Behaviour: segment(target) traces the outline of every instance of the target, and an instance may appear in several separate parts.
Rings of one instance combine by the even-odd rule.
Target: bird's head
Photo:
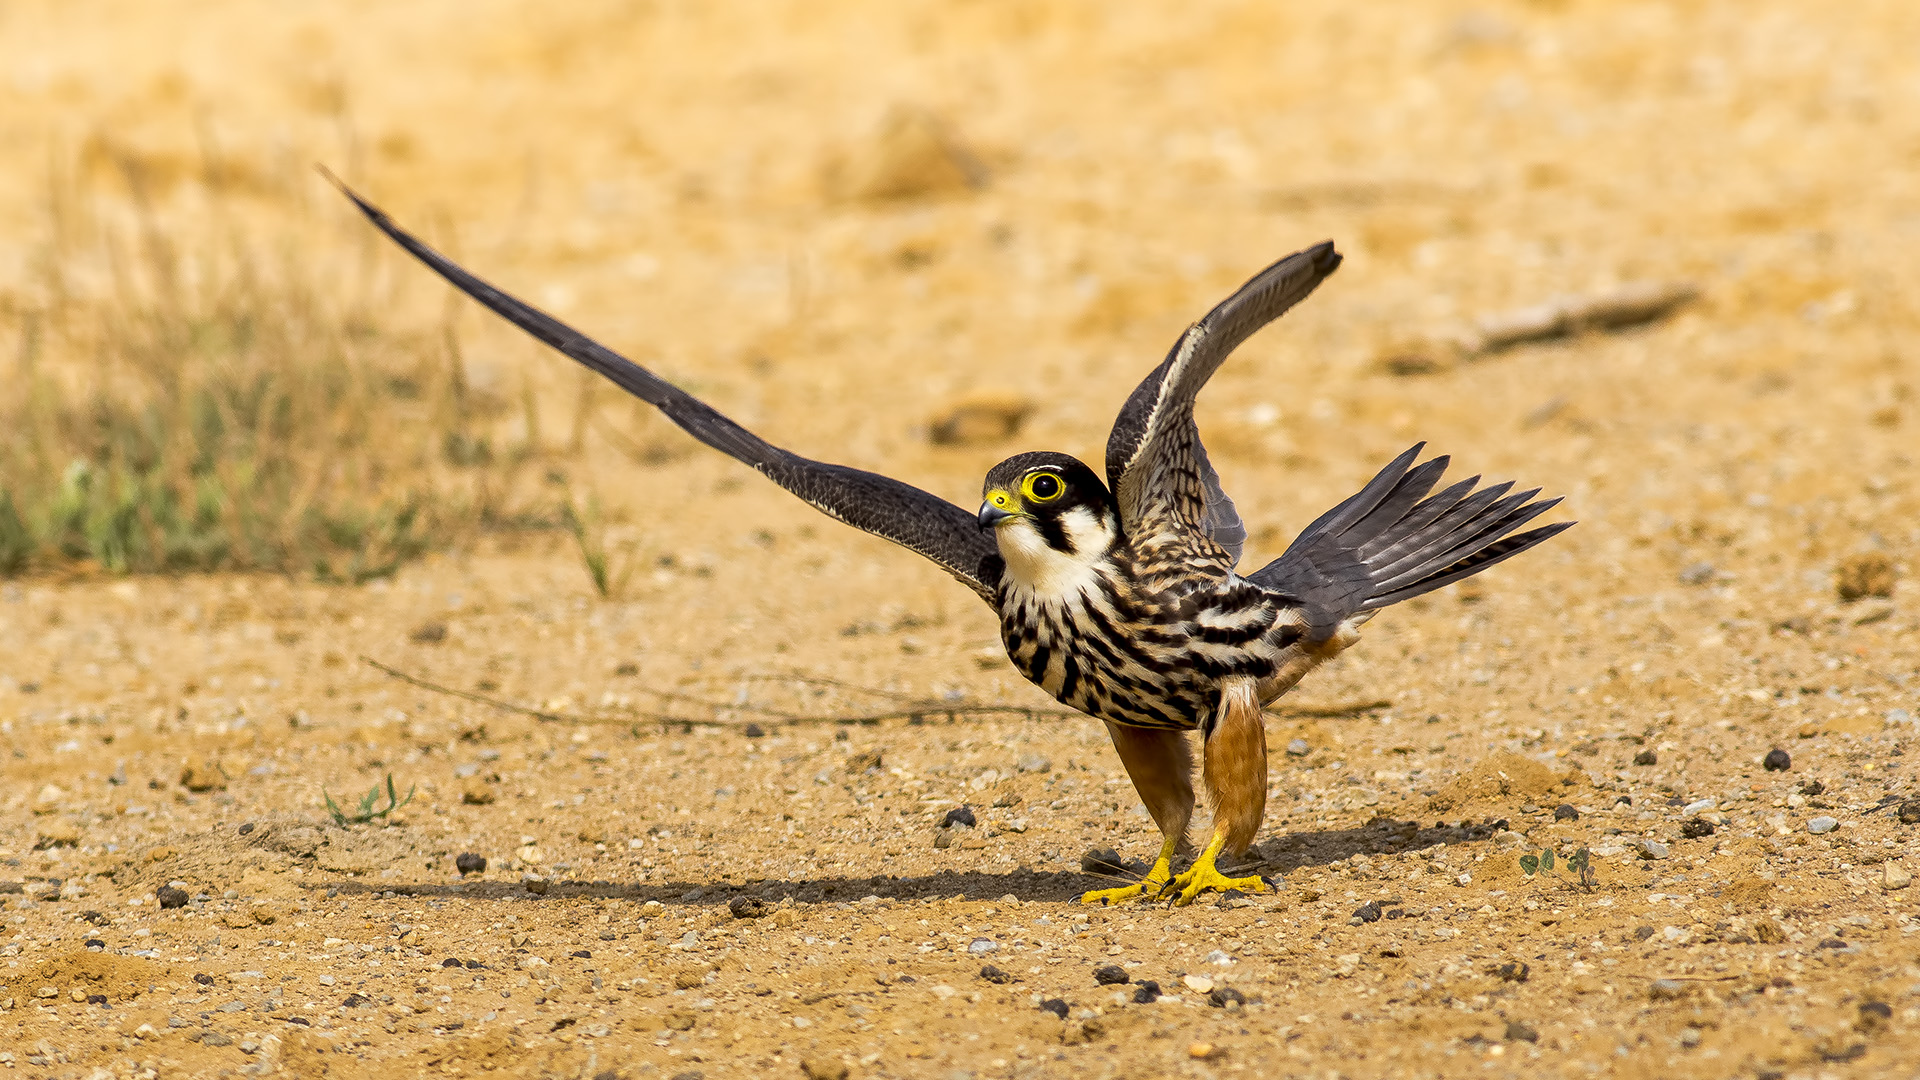
[[[994,467],[986,477],[979,521],[982,528],[993,530],[1001,552],[1015,576],[1035,582],[1058,569],[1062,560],[1088,566],[1104,558],[1119,536],[1118,519],[1108,489],[1087,465],[1068,455],[1050,452],[1033,452],[1015,456]]]

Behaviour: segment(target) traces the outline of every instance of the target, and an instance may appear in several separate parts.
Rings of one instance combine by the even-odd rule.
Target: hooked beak
[[[978,522],[981,529],[985,530],[997,527],[999,523],[1015,516],[1012,512],[1002,509],[989,501],[982,504],[978,514]]]

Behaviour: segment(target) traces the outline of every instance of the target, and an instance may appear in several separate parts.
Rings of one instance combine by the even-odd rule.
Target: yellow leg
[[[1268,892],[1269,887],[1259,875],[1237,878],[1228,878],[1221,874],[1215,864],[1216,858],[1226,844],[1225,833],[1217,830],[1207,846],[1187,871],[1167,881],[1159,895],[1173,894],[1173,902],[1178,906],[1190,905],[1199,894],[1210,889],[1222,891],[1233,889],[1254,893]]]
[[[1104,906],[1147,897],[1157,897],[1171,878],[1170,860],[1178,845],[1178,836],[1170,836],[1164,840],[1162,848],[1154,865],[1142,880],[1127,886],[1086,892],[1080,899],[1083,904],[1099,904]]]

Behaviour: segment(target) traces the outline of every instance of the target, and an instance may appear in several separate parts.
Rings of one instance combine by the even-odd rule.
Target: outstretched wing
[[[1300,301],[1339,266],[1342,259],[1329,241],[1281,259],[1258,274],[1187,330],[1163,362],[1130,394],[1111,431],[1106,452],[1107,479],[1118,504],[1122,527],[1132,535],[1168,531],[1208,533],[1221,543],[1236,530],[1245,537],[1229,501],[1218,510],[1208,491],[1219,492],[1219,484],[1206,457],[1192,416],[1197,394],[1236,346]]]
[[[975,514],[922,490],[879,474],[811,460],[770,445],[703,402],[552,317],[472,275],[400,227],[384,213],[328,174],[335,184],[377,228],[456,287],[523,330],[651,404],[695,438],[746,463],[819,510],[843,522],[889,540],[929,558],[991,603],[1002,564],[993,538],[980,529]]]
[[[1405,451],[1358,492],[1313,522],[1276,561],[1248,576],[1248,580],[1290,597],[1302,607],[1309,640],[1330,639],[1342,622],[1463,579],[1541,543],[1575,523],[1557,523],[1514,535],[1515,531],[1560,502],[1559,498],[1533,502],[1540,488],[1510,495],[1511,481],[1476,491],[1477,475],[1429,496],[1450,462],[1444,455],[1414,467],[1424,442]]]

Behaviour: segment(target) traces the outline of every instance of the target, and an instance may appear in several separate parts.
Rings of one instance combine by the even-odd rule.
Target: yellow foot
[[[1263,878],[1257,875],[1235,878],[1225,877],[1215,866],[1215,855],[1211,845],[1189,870],[1170,879],[1163,888],[1160,895],[1165,898],[1170,893],[1175,906],[1190,905],[1201,893],[1211,889],[1223,892],[1236,889],[1244,892],[1261,893],[1270,891],[1270,887]]]
[[[1111,905],[1137,899],[1157,897],[1170,880],[1171,872],[1168,858],[1161,857],[1142,880],[1133,884],[1116,888],[1088,891],[1081,896],[1080,903],[1087,904]]]

